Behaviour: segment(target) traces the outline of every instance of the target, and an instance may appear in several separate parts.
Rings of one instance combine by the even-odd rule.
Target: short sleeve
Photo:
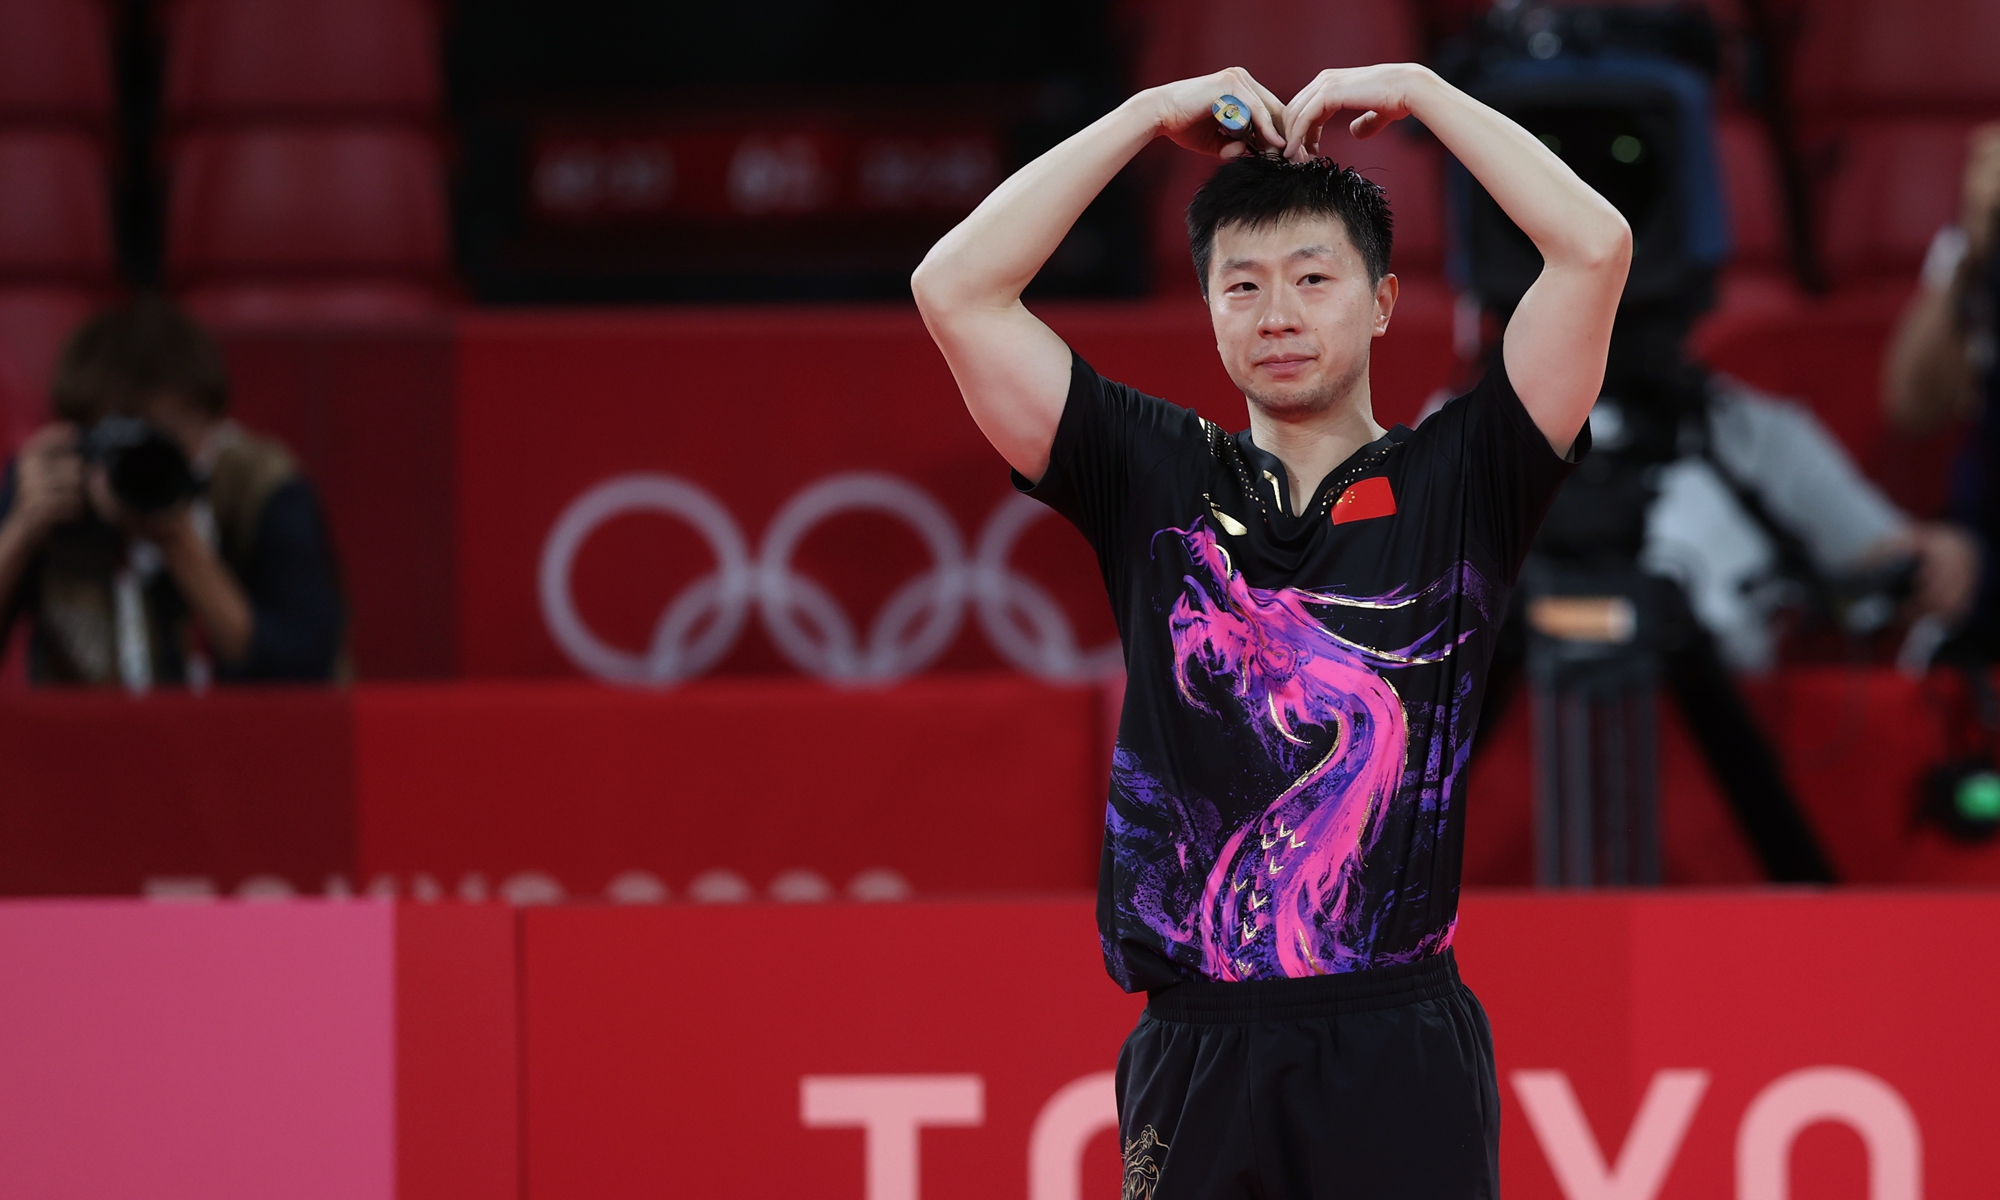
[[[1108,578],[1113,575],[1135,486],[1153,466],[1203,436],[1200,419],[1192,412],[1102,377],[1080,356],[1073,353],[1070,387],[1052,446],[1049,466],[1039,481],[1031,482],[1015,471],[1014,487],[1065,516],[1090,541]]]
[[[1512,387],[1499,355],[1473,390],[1451,401],[1418,428],[1413,439],[1427,443],[1443,468],[1459,482],[1473,534],[1504,569],[1506,581],[1512,585],[1529,547],[1560,486],[1589,449],[1591,437],[1587,421],[1566,456],[1557,454]]]

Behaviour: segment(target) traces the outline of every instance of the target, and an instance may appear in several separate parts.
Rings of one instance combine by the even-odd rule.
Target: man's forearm
[[[162,542],[166,564],[188,605],[207,633],[211,647],[220,659],[231,664],[240,662],[248,655],[254,627],[254,611],[243,589],[230,572],[192,529],[172,535]]]
[[[19,586],[28,565],[39,546],[43,535],[15,513],[0,519],[0,610],[5,608]]]
[[[1408,109],[1446,146],[1538,248],[1548,266],[1595,265],[1623,256],[1630,234],[1617,209],[1580,179],[1557,155],[1520,125],[1424,69],[1418,67],[1408,90]]]
[[[1943,289],[1926,287],[1917,294],[1900,320],[1884,360],[1884,404],[1890,420],[1905,433],[1921,435],[1969,412],[1974,391],[1965,335],[1958,317],[1960,295],[1957,285]]]
[[[1085,210],[1108,183],[1160,130],[1160,116],[1152,92],[1142,92],[1022,168],[996,188],[971,214],[933,247],[911,280],[919,304],[928,309],[970,306],[1001,307],[1013,304]]]

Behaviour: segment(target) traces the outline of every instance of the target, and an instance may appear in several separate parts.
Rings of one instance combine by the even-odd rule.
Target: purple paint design
[[[1197,523],[1193,528],[1162,530],[1179,536],[1193,568],[1169,617],[1177,683],[1184,702],[1211,712],[1192,685],[1194,672],[1225,682],[1262,745],[1278,761],[1318,755],[1252,822],[1235,831],[1222,846],[1206,879],[1197,920],[1175,932],[1199,935],[1203,974],[1217,980],[1322,974],[1352,968],[1361,954],[1341,937],[1358,904],[1358,865],[1403,777],[1408,739],[1404,706],[1394,686],[1377,669],[1443,661],[1465,636],[1426,653],[1444,631],[1441,625],[1407,648],[1380,651],[1340,637],[1323,623],[1319,611],[1401,609],[1466,579],[1458,568],[1423,591],[1359,598],[1292,588],[1260,589],[1246,584],[1213,533]],[[1424,953],[1441,948],[1427,937]]]

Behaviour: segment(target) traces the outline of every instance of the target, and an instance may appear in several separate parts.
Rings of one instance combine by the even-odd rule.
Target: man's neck
[[[1253,402],[1248,404],[1252,442],[1260,449],[1278,458],[1287,472],[1286,488],[1294,516],[1303,513],[1322,479],[1362,446],[1382,436],[1385,430],[1374,421],[1368,378],[1364,373],[1345,397],[1323,410],[1293,418],[1268,412]]]

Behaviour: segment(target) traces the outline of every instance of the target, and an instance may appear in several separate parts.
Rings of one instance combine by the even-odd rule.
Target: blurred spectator
[[[344,617],[337,572],[316,493],[280,444],[254,436],[226,416],[228,387],[220,349],[202,329],[163,300],[143,300],[93,317],[71,338],[57,365],[52,390],[56,421],[34,432],[0,480],[0,635],[23,613],[32,621],[28,673],[35,683],[147,686],[231,681],[329,681],[339,668]]]
[[[1715,639],[1724,661],[1738,670],[1766,671],[1775,663],[1778,613],[1797,598],[1799,587],[1830,588],[1839,595],[1908,593],[1905,615],[1949,629],[1966,616],[1972,602],[1981,559],[1977,543],[1964,528],[1947,522],[1919,522],[1896,507],[1862,472],[1818,417],[1804,405],[1768,396],[1726,375],[1709,377],[1702,453],[1681,457],[1660,470],[1658,497],[1648,512],[1641,565],[1681,583],[1695,617]]]
[[[1955,420],[1973,419],[1975,428],[1955,467],[1951,491],[1951,514],[1977,532],[1988,551],[1964,648],[1987,658],[2000,649],[2000,599],[1992,550],[2000,545],[2000,367],[1995,364],[1995,314],[2000,298],[2000,124],[1988,124],[1973,132],[1963,181],[1960,224],[1938,230],[1924,264],[1920,288],[1903,315],[1886,358],[1884,395],[1888,416],[1899,429],[1912,434],[1929,433]]]

